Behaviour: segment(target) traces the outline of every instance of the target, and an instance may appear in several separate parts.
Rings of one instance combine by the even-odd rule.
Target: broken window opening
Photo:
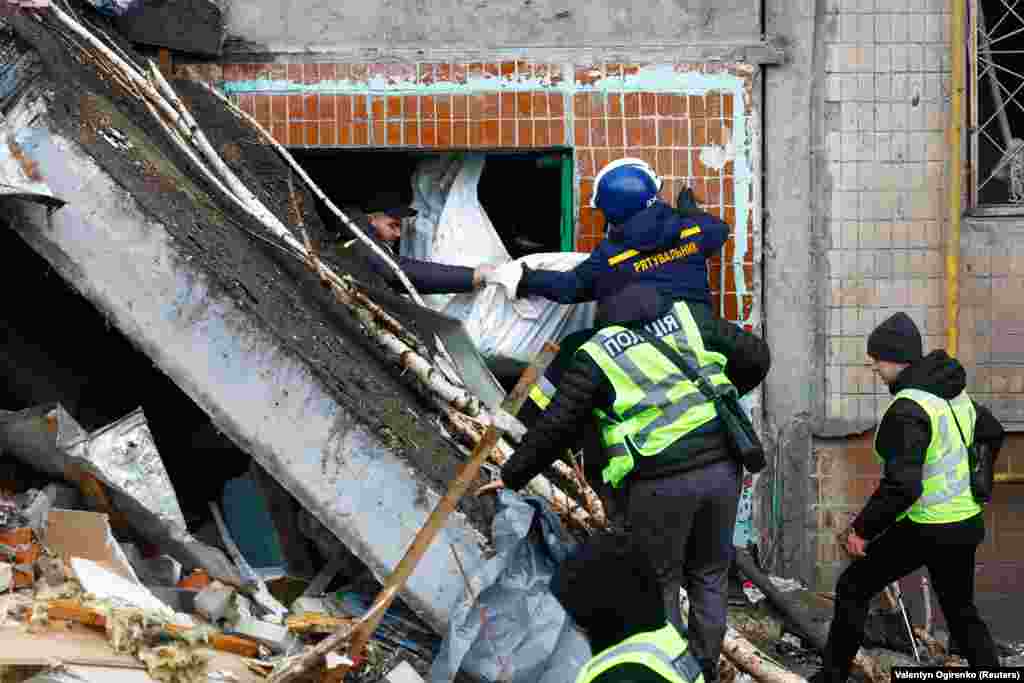
[[[478,189],[479,200],[512,257],[517,258],[531,253],[571,251],[574,245],[574,208],[572,162],[571,152],[566,149],[541,152],[488,151]],[[372,149],[368,150],[291,150],[291,152],[334,204],[343,210],[347,207],[360,207],[377,192],[398,193],[407,204],[413,201],[411,178],[421,160],[438,157],[441,153],[414,151]],[[325,225],[348,238],[348,233],[326,207],[318,200],[317,209]]]
[[[970,42],[970,59],[972,78],[968,86],[971,91],[970,131],[971,177],[970,198],[972,208],[996,213],[1015,214],[1024,211],[1024,6],[1015,0],[974,0],[971,14],[973,38]]]

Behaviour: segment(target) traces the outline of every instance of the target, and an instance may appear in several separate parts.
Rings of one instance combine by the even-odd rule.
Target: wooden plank
[[[111,648],[105,636],[90,627],[55,620],[47,627],[41,628],[37,633],[25,633],[23,624],[14,624],[0,629],[0,666],[46,666],[56,662],[135,669],[143,669],[144,665],[132,657],[116,654]]]

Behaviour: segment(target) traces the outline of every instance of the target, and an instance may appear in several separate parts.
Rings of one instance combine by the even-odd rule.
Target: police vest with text
[[[577,675],[576,683],[589,683],[606,671],[622,664],[640,664],[655,672],[670,683],[704,683],[703,674],[699,664],[690,652],[687,643],[673,626],[668,625],[658,630],[637,634],[599,653],[590,660]]]
[[[962,392],[949,402],[936,395],[918,389],[903,389],[894,396],[893,400],[908,399],[919,405],[929,417],[931,429],[931,440],[926,451],[922,476],[923,492],[910,508],[899,516],[899,520],[908,517],[916,523],[952,523],[972,517],[983,510],[971,493],[969,459],[966,445],[973,440],[976,412],[968,393]],[[953,419],[953,412],[963,431],[963,440]],[[874,456],[884,462],[877,449],[877,431]]]
[[[595,411],[600,424],[603,444],[608,461],[603,471],[603,480],[617,488],[636,465],[635,457],[654,457],[679,440],[717,417],[716,407],[673,362],[637,333],[624,327],[613,325],[602,329],[578,351],[588,354],[605,374],[613,388],[614,402],[610,408]],[[685,302],[677,302],[670,313],[646,325],[647,332],[660,338],[697,368],[700,375],[715,387],[726,390],[733,387],[724,372],[726,359],[724,355],[706,350],[696,322]]]

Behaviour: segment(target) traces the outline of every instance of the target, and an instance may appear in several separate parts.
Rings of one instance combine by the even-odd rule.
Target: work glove
[[[678,193],[675,210],[677,214],[683,217],[692,217],[701,216],[705,214],[704,210],[700,208],[690,187],[685,187]]]
[[[489,284],[489,278],[492,277],[496,269],[495,266],[488,264],[483,264],[474,269],[473,274],[473,289],[480,289]]]
[[[505,289],[507,296],[511,299],[516,298],[516,293],[521,279],[523,275],[523,268],[522,264],[516,261],[512,261],[496,268],[490,273],[485,276],[485,282],[489,285],[500,285]]]
[[[527,427],[513,415],[504,410],[499,408],[493,413],[493,425],[508,438],[518,444],[527,431]]]

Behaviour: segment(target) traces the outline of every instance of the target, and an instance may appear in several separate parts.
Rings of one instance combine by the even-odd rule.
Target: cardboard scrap
[[[49,550],[67,559],[78,558],[90,561],[126,580],[138,583],[138,577],[120,546],[113,536],[108,518],[105,514],[93,512],[53,509],[49,512],[47,533],[44,541]]]

